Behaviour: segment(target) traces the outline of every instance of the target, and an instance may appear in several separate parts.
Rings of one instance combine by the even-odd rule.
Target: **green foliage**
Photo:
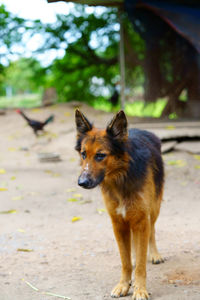
[[[128,115],[132,116],[143,117],[151,117],[158,118],[161,116],[162,112],[165,107],[167,102],[166,99],[158,99],[158,100],[152,103],[146,103],[142,101],[136,101],[132,103],[127,103],[125,107],[125,111]]]
[[[41,46],[41,50],[58,49],[63,49],[64,55],[62,59],[56,59],[50,68],[51,76],[51,85],[56,86],[60,101],[65,101],[76,100],[89,102],[97,97],[103,96],[112,89],[113,82],[119,73],[118,60],[117,58],[118,54],[119,29],[117,25],[117,16],[115,10],[106,10],[100,15],[94,13],[88,14],[83,6],[76,6],[76,10],[71,11],[68,15],[57,15],[57,23],[43,26],[45,41],[43,46]]]
[[[18,18],[6,11],[4,6],[1,6],[2,20],[0,27],[4,31],[3,35],[8,37],[9,42],[5,39],[2,43],[6,44],[6,50],[9,52],[15,44],[21,41],[23,45],[24,35],[30,37],[36,32],[43,36],[43,43],[33,55],[44,53],[52,50],[63,51],[63,56],[54,60],[52,64],[47,68],[42,68],[38,61],[32,58],[22,58],[10,63],[3,73],[4,86],[12,86],[14,93],[39,92],[43,88],[52,86],[56,87],[60,101],[68,101],[73,100],[84,101],[95,106],[97,101],[102,104],[105,100],[111,96],[114,84],[119,80],[119,66],[118,62],[119,48],[119,24],[117,10],[101,8],[101,12],[94,9],[93,13],[88,13],[87,6],[79,5],[75,5],[67,15],[57,15],[57,21],[53,24],[43,24],[38,21],[31,22]],[[125,43],[126,57],[130,57],[126,63],[131,66],[127,70],[127,84],[130,90],[143,83],[143,75],[141,67],[141,62],[144,56],[144,45],[138,34],[134,32],[131,25],[126,18],[124,19],[126,31],[125,34]]]
[[[95,99],[109,98],[113,91],[114,84],[119,81],[120,76],[118,59],[119,53],[119,23],[117,9],[102,9],[100,14],[95,9],[93,13],[87,13],[87,7],[81,5],[77,5],[66,15],[57,15],[57,21],[53,24],[44,24],[41,30],[44,39],[44,43],[38,51],[43,51],[53,49],[59,50],[62,49],[63,53],[63,57],[55,60],[49,68],[50,72],[50,79],[49,84],[57,89],[60,101],[68,101],[73,100],[84,101],[92,104]],[[129,21],[125,17],[125,40],[126,62],[126,83],[130,93],[133,94],[133,89],[137,86],[144,84],[144,76],[142,68],[142,64],[145,53],[145,48],[143,40],[140,37],[133,29]]]
[[[8,97],[0,97],[0,108],[19,108],[17,107],[26,108],[32,108],[41,106],[42,103],[41,96],[40,94],[26,94],[22,95],[18,95],[7,98]]]
[[[22,54],[23,51],[24,53],[25,47],[25,41],[23,41],[23,37],[29,30],[33,32],[37,30],[36,26],[38,23],[38,21],[28,21],[22,18],[16,16],[11,13],[12,12],[7,11],[4,5],[0,5],[0,50],[1,48],[0,57],[0,63],[3,64],[7,63],[10,58],[13,54]]]
[[[26,44],[29,39],[35,33],[41,28],[41,24],[38,20],[34,21],[29,21],[14,15],[11,12],[7,11],[4,5],[0,5],[0,73],[0,94],[3,95],[5,94],[5,88],[8,86],[12,87],[12,90],[19,92],[31,91],[32,92],[38,91],[38,90],[44,83],[44,76],[45,70],[42,69],[38,61],[34,59],[29,59],[25,58],[17,59],[17,57],[21,56],[25,53],[26,49]],[[14,58],[16,61],[12,62]]]
[[[135,101],[132,103],[126,103],[125,107],[125,111],[127,115],[131,116],[142,117],[151,117],[158,118],[161,116],[162,112],[165,107],[167,102],[166,99],[160,99],[153,103],[146,103],[143,101]],[[120,105],[118,105],[113,109],[112,105],[107,101],[103,98],[99,99],[95,99],[92,104],[92,105],[95,109],[102,110],[108,112],[116,111],[116,112],[120,110]]]
[[[109,111],[114,109],[107,100],[112,94],[114,85],[119,81],[120,76],[118,59],[119,53],[119,23],[117,10],[104,8],[98,9],[88,12],[88,7],[81,5],[75,5],[67,15],[57,15],[57,21],[53,24],[43,24],[37,20],[33,22],[16,17],[11,13],[6,11],[4,6],[0,6],[0,22],[1,36],[0,46],[4,50],[0,55],[0,59],[10,58],[10,55],[18,53],[24,53],[25,43],[36,33],[42,35],[43,39],[43,44],[33,53],[32,58],[25,58],[23,57],[13,60],[6,66],[0,64],[0,93],[3,94],[3,89],[7,86],[12,87],[14,94],[21,94],[22,96],[10,98],[6,101],[4,97],[0,99],[0,106],[34,106],[34,100],[36,106],[40,103],[41,99],[28,97],[26,93],[35,93],[40,94],[44,88],[53,87],[57,88],[58,98],[61,101],[68,101],[73,100],[84,101],[98,109]],[[138,88],[144,85],[144,72],[145,46],[144,42],[138,34],[134,31],[132,26],[128,20],[124,17],[124,33],[126,68],[126,93],[133,99],[137,99],[137,95]],[[130,115],[142,116],[145,115],[158,117],[166,102],[158,102],[154,107],[152,103],[147,106],[142,102],[136,101],[133,103],[128,102],[126,105],[126,112]],[[40,53],[48,55],[53,50],[62,53],[50,66],[43,68],[35,57]]]
[[[13,16],[10,12],[6,11],[5,6],[1,4],[0,9],[0,29],[1,27],[0,36],[0,48],[4,48],[3,54],[4,54],[6,50],[10,49],[10,47],[14,44],[12,43],[17,43],[21,41],[22,33],[23,33],[25,29],[24,24],[24,19],[17,17]],[[2,53],[1,51],[1,55],[2,57]]]
[[[4,93],[4,89],[5,75],[5,68],[1,63],[0,65],[0,94],[3,94]]]
[[[7,86],[11,86],[15,94],[21,93],[22,94],[26,92],[33,93],[38,92],[40,91],[42,86],[44,86],[45,80],[45,71],[37,60],[33,58],[20,58],[20,59],[12,62],[11,61],[9,65],[5,70],[5,79],[4,84]]]

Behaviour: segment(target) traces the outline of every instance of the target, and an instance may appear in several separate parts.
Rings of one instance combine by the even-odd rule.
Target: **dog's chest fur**
[[[124,219],[126,216],[126,209],[125,205],[120,203],[116,209],[116,213],[119,215],[121,215]]]
[[[127,214],[127,203],[125,203],[124,199],[119,195],[118,191],[116,191],[113,187],[112,192],[108,191],[109,190],[105,191],[106,190],[102,189],[102,193],[105,200],[106,208],[107,206],[108,211],[111,209],[113,213],[114,213],[119,216],[120,216],[124,219],[126,218]]]

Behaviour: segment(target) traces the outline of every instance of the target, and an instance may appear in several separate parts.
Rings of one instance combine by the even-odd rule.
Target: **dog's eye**
[[[86,159],[86,151],[82,151],[84,152],[81,152],[81,156],[83,160]]]
[[[106,156],[106,154],[102,153],[96,153],[95,158],[96,162],[97,160],[98,162],[103,160]]]

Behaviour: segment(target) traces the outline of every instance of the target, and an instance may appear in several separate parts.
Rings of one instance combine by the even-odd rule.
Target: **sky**
[[[0,0],[0,5],[3,4],[5,5],[7,10],[15,15],[16,15],[25,19],[29,19],[34,20],[38,19],[44,23],[52,23],[56,21],[56,14],[67,14],[72,7],[74,6],[73,3],[60,2],[52,3],[48,3],[47,0]],[[40,61],[43,66],[47,66],[57,57],[61,58],[64,54],[64,49],[57,50],[53,50],[48,51],[48,56],[46,53],[38,55],[37,57]],[[42,36],[38,34],[33,37],[26,45],[26,51],[25,56],[30,57],[32,51],[36,50],[41,43],[42,39]],[[15,55],[9,55],[8,60],[16,60],[18,57]],[[94,10],[98,13],[101,14],[103,8],[99,7]],[[94,11],[93,7],[87,7],[87,12],[90,13]],[[4,65],[8,63],[6,59],[1,61]],[[94,39],[93,43],[96,43]]]
[[[69,10],[73,5],[72,3],[59,2],[55,3],[48,3],[47,0],[0,0],[0,5],[4,4],[7,10],[15,15],[16,15],[25,19],[29,19],[34,20],[38,19],[45,23],[52,23],[56,21],[56,14],[68,14]],[[39,54],[37,57],[43,66],[47,66],[57,57],[62,57],[64,54],[64,50],[60,49],[61,50],[52,50],[54,49],[48,51],[48,56],[47,53]],[[24,56],[29,57],[32,55],[32,51],[36,50],[41,43],[42,39],[42,36],[38,34],[33,37],[26,45],[26,51]],[[6,58],[2,59],[2,63],[6,65],[8,64],[7,58],[10,60],[14,60],[18,59],[18,56],[11,54]],[[19,47],[17,50],[19,51]]]
[[[39,19],[43,22],[54,22],[56,19],[56,14],[62,13],[66,13],[67,14],[69,10],[69,7],[74,4],[62,2],[52,3],[47,3],[47,0],[0,0],[0,5],[4,4],[8,10],[9,11],[19,16],[20,17],[27,19]]]

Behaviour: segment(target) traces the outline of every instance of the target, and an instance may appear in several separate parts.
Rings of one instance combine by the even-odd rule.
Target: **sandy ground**
[[[67,105],[63,105],[37,110],[26,111],[28,115],[37,119],[43,119],[51,113],[55,114],[55,122],[47,126],[48,134],[36,139],[30,128],[26,126],[23,119],[13,111],[8,111],[5,116],[0,116],[1,144],[0,161],[0,300],[37,300],[60,299],[47,293],[51,293],[69,297],[74,300],[92,300],[111,299],[110,292],[119,279],[120,273],[120,259],[108,215],[104,211],[99,188],[88,191],[77,187],[77,179],[79,171],[79,159],[77,154],[74,150],[75,137],[74,114],[74,107]],[[183,299],[200,300],[200,166],[200,162],[193,155],[180,151],[164,155],[166,174],[165,194],[160,216],[157,225],[157,239],[159,250],[167,260],[164,264],[158,265],[147,264],[148,275],[147,286],[152,299],[173,300]],[[83,107],[83,111],[98,125],[105,126],[111,115],[100,112],[95,112],[90,108]],[[58,162],[40,162],[37,155],[42,152],[55,152],[60,154],[62,161]],[[72,217],[80,217],[80,221],[72,222]],[[131,299],[132,288],[125,299]],[[151,124],[147,124],[147,128],[151,130]],[[71,197],[78,201],[70,202]],[[13,213],[1,213],[9,211]]]

